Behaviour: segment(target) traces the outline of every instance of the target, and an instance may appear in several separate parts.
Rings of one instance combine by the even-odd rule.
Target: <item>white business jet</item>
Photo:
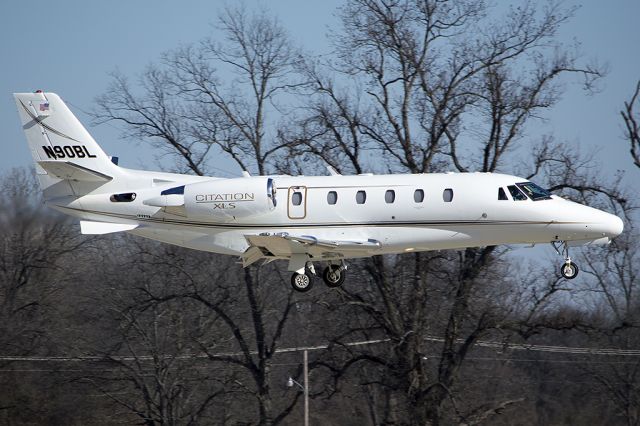
[[[560,269],[565,279],[576,278],[579,270],[569,257],[569,245],[605,244],[622,232],[624,222],[617,216],[563,199],[522,178],[503,174],[467,173],[341,176],[330,169],[331,176],[248,176],[228,179],[125,169],[118,166],[115,159],[107,156],[57,94],[38,91],[34,93],[19,93],[14,96],[46,203],[59,211],[79,218],[82,234],[104,234],[122,231],[163,242],[205,251],[240,256],[245,267],[259,261],[287,260],[293,289],[304,292],[311,288],[316,274],[314,262],[327,263],[321,277],[329,287],[338,287],[345,281],[347,259],[378,255],[507,244],[551,243],[565,260]]]

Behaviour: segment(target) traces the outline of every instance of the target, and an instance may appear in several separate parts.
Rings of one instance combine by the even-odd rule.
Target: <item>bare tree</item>
[[[640,168],[640,132],[639,121],[640,121],[637,109],[640,102],[640,79],[636,85],[635,90],[630,100],[624,103],[624,109],[619,113],[621,114],[625,124],[625,138],[630,142],[630,152],[635,165]]]
[[[15,169],[0,177],[0,190],[4,197],[0,210],[0,329],[0,353],[4,356],[45,356],[62,352],[64,345],[58,339],[60,297],[65,287],[77,279],[81,268],[75,268],[74,259],[81,258],[80,254],[87,241],[78,236],[68,220],[42,209],[36,181],[30,169]],[[52,406],[48,404],[43,396],[47,391],[46,387],[14,371],[30,367],[13,361],[0,360],[0,368],[4,371],[0,375],[0,412],[7,423],[12,423],[11,419],[27,421],[27,417],[44,420]],[[51,378],[45,370],[39,378]]]
[[[83,377],[83,381],[89,383],[115,405],[123,417],[135,416],[146,425],[166,425],[210,423],[214,421],[224,424],[228,418],[224,413],[225,399],[237,391],[233,381],[234,372],[208,365],[193,337],[202,327],[218,330],[214,319],[199,316],[196,303],[185,298],[174,297],[179,278],[173,272],[174,263],[181,261],[178,256],[167,256],[163,262],[159,261],[160,254],[169,254],[159,249],[156,244],[144,242],[136,244],[125,238],[114,238],[107,246],[119,248],[105,255],[100,270],[101,284],[89,298],[102,304],[102,309],[92,314],[115,325],[105,335],[85,337],[83,346],[102,357],[100,366],[108,366],[105,370],[97,368],[96,372]],[[192,273],[199,274],[195,267]]]
[[[198,175],[204,175],[206,171],[206,161],[213,142],[209,139],[203,140],[193,135],[190,113],[188,109],[179,98],[172,79],[169,73],[151,64],[137,81],[144,93],[138,97],[132,90],[128,78],[117,72],[112,73],[113,79],[106,93],[97,98],[98,111],[93,114],[97,123],[116,121],[124,123],[124,136],[148,141],[162,153],[156,157],[168,156],[173,158],[179,171],[190,171]],[[208,112],[215,116],[215,111]]]
[[[513,9],[499,21],[487,20],[490,10],[482,1],[465,1],[452,4],[438,2],[357,0],[349,2],[341,11],[342,29],[334,38],[339,60],[324,64],[310,63],[304,67],[312,101],[300,121],[300,135],[288,137],[302,154],[315,155],[335,167],[345,163],[357,171],[371,167],[371,156],[357,155],[364,149],[376,149],[390,157],[386,171],[409,171],[415,173],[440,170],[452,166],[460,171],[474,170],[495,171],[503,167],[504,156],[520,143],[526,125],[556,102],[561,92],[558,78],[565,74],[578,74],[584,77],[585,88],[590,89],[603,72],[595,66],[579,66],[577,54],[557,47],[554,38],[559,27],[574,13],[550,2],[542,12],[531,3]],[[350,90],[322,74],[335,73],[336,69],[345,80],[352,82]],[[463,143],[465,155],[459,152]]]
[[[67,222],[40,209],[36,184],[27,170],[15,170],[1,179],[0,190],[6,196],[4,206],[11,206],[0,211],[0,228],[3,238],[0,244],[0,346],[5,354],[30,354],[47,350],[47,342],[46,311],[52,308],[51,300],[64,284],[76,277],[69,260],[82,246],[84,241],[76,235]]]
[[[588,283],[587,290],[591,296],[594,311],[599,312],[599,322],[593,325],[601,332],[591,338],[604,345],[622,349],[636,349],[639,343],[638,332],[640,325],[640,298],[638,285],[640,276],[640,265],[637,229],[631,226],[631,230],[620,236],[607,248],[602,247],[593,249],[585,253],[582,260],[587,266],[584,271],[593,278]],[[640,425],[640,359],[625,357],[619,357],[614,362],[598,364],[584,364],[583,368],[597,383],[597,389],[616,409],[618,415],[622,417],[627,425]]]
[[[215,418],[222,423],[247,422],[261,424],[279,424],[287,417],[300,398],[298,394],[282,395],[273,386],[272,370],[284,331],[294,306],[293,292],[278,273],[272,274],[266,270],[239,270],[233,259],[218,257],[212,260],[208,254],[196,253],[170,246],[136,242],[128,239],[121,244],[133,245],[134,250],[122,249],[107,269],[105,298],[112,301],[111,314],[119,324],[117,335],[108,340],[110,344],[104,350],[106,359],[119,367],[121,373],[113,377],[92,377],[93,382],[99,385],[110,384],[99,388],[111,399],[152,424],[198,423]],[[124,384],[136,391],[119,396],[117,384]]]
[[[297,121],[280,127],[279,138],[286,146],[288,153],[286,167],[281,167],[281,171],[286,173],[303,172],[308,174],[317,159],[340,173],[363,173],[368,167],[368,152],[374,148],[361,130],[361,118],[373,112],[367,107],[363,107],[359,94],[344,87],[328,75],[318,61],[308,60],[300,65],[300,74],[304,76],[305,83],[299,91],[305,98],[300,107],[304,114]],[[296,171],[291,162],[297,166]]]
[[[133,95],[125,79],[116,74],[108,93],[98,98],[99,110],[94,114],[98,121],[122,121],[130,135],[143,137],[155,142],[165,151],[172,152],[196,174],[204,174],[205,160],[212,146],[216,146],[231,157],[244,171],[256,170],[261,175],[265,173],[268,160],[282,147],[276,140],[274,127],[277,119],[273,116],[279,107],[280,97],[288,88],[297,85],[292,81],[294,68],[298,56],[282,26],[264,12],[249,16],[244,8],[227,8],[219,18],[218,26],[225,39],[224,44],[212,37],[197,44],[186,46],[164,54],[161,65],[152,66],[139,78],[143,93],[137,97]]]
[[[491,11],[482,1],[445,2],[402,0],[352,0],[341,9],[342,31],[335,35],[337,61],[298,60],[277,23],[262,16],[249,19],[243,11],[228,10],[219,23],[228,38],[224,46],[210,40],[170,52],[145,80],[149,97],[158,95],[160,102],[136,100],[125,85],[115,86],[114,98],[103,101],[101,118],[121,120],[144,137],[155,137],[187,167],[202,175],[208,150],[215,145],[232,157],[244,171],[254,168],[262,174],[273,159],[286,150],[288,160],[275,166],[282,171],[308,170],[308,163],[317,158],[341,172],[398,171],[417,173],[450,169],[492,172],[509,169],[509,154],[525,144],[525,128],[557,102],[561,94],[560,75],[582,75],[588,90],[603,71],[583,64],[577,54],[556,45],[556,32],[573,14],[553,1],[539,9],[530,1],[498,20],[488,19]],[[469,356],[483,337],[530,338],[548,329],[573,329],[578,321],[563,322],[548,313],[558,295],[568,289],[558,276],[518,275],[501,249],[482,247],[447,254],[426,253],[395,257],[379,257],[357,263],[364,272],[354,274],[358,287],[346,286],[335,301],[339,315],[324,331],[335,360],[318,359],[314,366],[327,368],[336,379],[329,393],[334,395],[354,380],[376,393],[368,401],[373,422],[429,424],[485,422],[522,398],[504,393],[491,399],[479,392],[469,399],[464,375]],[[153,304],[184,297],[195,301],[232,335],[230,347],[241,356],[220,355],[217,335],[204,333],[193,337],[212,362],[238,368],[246,375],[240,380],[248,395],[254,395],[261,424],[281,422],[296,401],[275,399],[270,377],[275,351],[286,328],[293,300],[290,292],[272,301],[270,290],[283,291],[283,282],[264,277],[268,267],[240,272],[228,264],[229,277],[212,289],[179,265],[174,265],[186,286],[174,294],[149,294]],[[615,211],[627,211],[626,198],[615,181],[605,184],[592,167],[591,159],[564,150],[550,140],[537,145],[523,166],[530,177],[538,176],[554,188],[580,199],[599,197]],[[300,113],[277,133],[268,106],[281,106],[279,95],[296,86]],[[345,344],[359,338],[389,340],[387,346],[354,349]],[[222,82],[218,66],[235,70],[239,78],[229,85]],[[303,76],[304,86],[292,80],[294,68]],[[392,161],[375,161],[382,155]]]
[[[556,83],[558,76],[568,73],[584,75],[587,88],[602,74],[598,69],[578,66],[576,55],[551,48],[557,29],[573,14],[553,3],[541,12],[530,3],[512,11],[498,23],[484,20],[488,10],[482,2],[458,2],[454,5],[436,2],[390,1],[350,1],[341,11],[343,31],[336,36],[340,68],[347,78],[362,78],[360,83],[370,100],[364,115],[343,100],[360,98],[343,94],[336,97],[333,85],[320,78],[310,80],[320,101],[334,106],[332,121],[322,117],[328,109],[312,108],[310,117],[303,119],[301,151],[318,155],[329,164],[339,163],[341,156],[352,161],[356,146],[375,146],[394,161],[390,169],[417,173],[442,169],[450,163],[461,172],[471,169],[491,172],[505,168],[508,153],[521,141],[526,124],[557,101],[560,87]],[[356,354],[344,364],[349,367],[360,361],[386,366],[387,377],[397,379],[389,388],[402,390],[405,408],[417,424],[436,424],[454,419],[470,423],[479,422],[513,402],[509,399],[481,403],[461,409],[455,402],[460,399],[456,392],[461,369],[469,352],[480,338],[505,325],[504,307],[475,310],[472,301],[489,291],[492,273],[500,270],[501,252],[494,247],[466,249],[451,259],[429,254],[415,255],[412,262],[378,259],[366,263],[368,273],[362,278],[373,286],[375,296],[368,296],[361,290],[347,293],[347,305],[364,310],[373,322],[361,327],[371,332],[380,331],[394,342],[392,363],[389,355]],[[353,108],[349,117],[359,117],[357,138],[347,132],[339,133],[335,145],[343,151],[310,149],[310,135],[320,141],[330,134],[336,134],[331,126],[346,115],[335,105]],[[427,372],[421,359],[427,329],[443,338],[436,372]],[[430,284],[439,275],[430,264],[448,272],[448,297],[437,306],[438,322],[428,315],[433,290]],[[458,152],[460,143],[465,143],[466,158]],[[557,293],[557,286],[548,286],[549,295]],[[317,124],[313,133],[308,131],[308,122]],[[540,305],[530,305],[530,318]],[[349,135],[348,144],[342,143],[344,134]],[[344,374],[344,367],[337,370],[337,376]]]

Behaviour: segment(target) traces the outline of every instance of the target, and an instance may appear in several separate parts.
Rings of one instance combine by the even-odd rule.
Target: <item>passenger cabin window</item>
[[[443,191],[443,200],[446,202],[451,202],[453,198],[453,190],[450,188],[448,188]]]
[[[356,200],[357,204],[364,204],[366,201],[366,192],[362,190],[361,190],[356,193]]]
[[[508,200],[508,197],[507,197],[505,192],[503,188],[501,186],[498,190],[498,200]]]
[[[515,201],[527,200],[527,196],[518,189],[515,185],[512,185],[507,187],[512,197]]]
[[[121,194],[114,194],[110,196],[110,201],[113,202],[131,202],[136,199],[136,194],[134,193],[123,193]]]
[[[327,200],[328,204],[333,205],[335,205],[337,202],[337,197],[338,199],[337,192],[335,191],[329,191],[327,195]]]
[[[297,191],[292,194],[292,203],[294,206],[298,206],[301,205],[302,201],[302,193]]]
[[[394,203],[395,199],[395,191],[393,190],[387,190],[385,193],[385,202],[391,204],[389,203]]]
[[[414,192],[414,201],[417,203],[422,203],[424,200],[424,190],[422,189],[416,189]]]

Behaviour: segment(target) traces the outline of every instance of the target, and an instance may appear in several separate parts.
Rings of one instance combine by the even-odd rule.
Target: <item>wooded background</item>
[[[360,425],[459,425],[640,424],[640,319],[637,191],[622,174],[608,173],[591,153],[581,152],[541,131],[544,113],[561,99],[566,84],[580,82],[587,93],[596,89],[607,69],[584,60],[576,48],[557,44],[556,33],[575,11],[556,3],[526,3],[498,17],[481,1],[349,0],[340,10],[341,30],[333,35],[334,54],[318,57],[298,49],[274,17],[230,6],[218,19],[226,39],[206,39],[169,51],[134,79],[114,72],[110,89],[96,100],[95,121],[121,123],[129,139],[144,142],[158,156],[171,157],[175,171],[212,176],[211,155],[224,155],[252,174],[322,174],[327,164],[342,173],[419,173],[449,171],[507,172],[531,179],[565,197],[615,213],[625,219],[625,232],[608,246],[572,251],[582,273],[572,282],[560,278],[558,262],[525,261],[503,246],[376,257],[349,262],[349,278],[342,289],[316,288],[308,294],[295,293],[289,286],[289,272],[279,263],[242,269],[235,258],[188,250],[124,235],[92,237],[79,235],[78,225],[44,208],[30,170],[17,169],[1,178],[3,198],[0,212],[0,421],[5,424],[261,424],[302,424],[302,394],[285,384],[289,376],[301,382],[302,347],[325,347],[310,352],[311,424]],[[636,165],[640,168],[638,120],[640,82],[629,82],[629,98],[620,100],[620,122]]]

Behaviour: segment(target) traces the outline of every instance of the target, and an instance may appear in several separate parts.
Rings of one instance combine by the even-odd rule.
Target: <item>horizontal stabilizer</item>
[[[63,180],[67,180],[89,182],[101,182],[105,183],[113,179],[112,177],[101,173],[78,165],[70,162],[50,161],[39,161],[37,164],[41,166],[47,173]]]
[[[138,227],[138,224],[126,224],[112,223],[102,222],[84,221],[80,221],[81,231],[82,234],[105,234],[126,231],[132,230]]]

